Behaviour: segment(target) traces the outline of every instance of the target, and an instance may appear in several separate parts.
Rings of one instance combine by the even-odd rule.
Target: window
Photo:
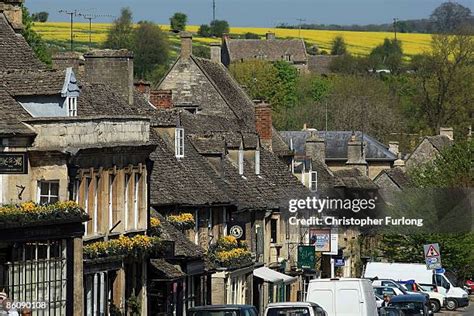
[[[317,191],[317,171],[311,171],[310,174],[310,190],[314,192]]]
[[[303,162],[303,165],[301,173],[301,181],[303,185],[307,185],[305,183],[305,167]]]
[[[258,175],[260,174],[260,151],[258,148],[255,152],[255,174]]]
[[[125,174],[125,182],[124,186],[125,190],[124,195],[124,224],[125,230],[128,230],[129,210],[129,190],[130,176],[129,174]]]
[[[114,185],[114,175],[110,174],[109,175],[109,189],[108,187],[109,195],[108,205],[109,217],[109,230],[111,230],[115,224],[115,220],[113,214],[113,201],[114,195],[113,197]]]
[[[80,181],[79,179],[75,179],[73,180],[72,193],[72,200],[76,202],[77,204],[79,201],[79,197]]]
[[[57,202],[59,199],[59,183],[58,179],[53,181],[39,181],[38,184],[38,200],[40,204],[49,204]]]
[[[90,215],[89,212],[89,191],[91,180],[91,178],[86,178],[86,181],[84,191],[84,209],[87,214]],[[85,229],[85,235],[89,234],[88,233],[88,222],[86,222],[84,223]]]
[[[67,97],[67,98],[68,116],[73,117],[77,116],[77,97]]]
[[[244,174],[244,153],[243,146],[241,143],[241,145],[238,152],[238,160],[239,174],[242,175]]]
[[[134,208],[133,207],[134,213],[134,229],[138,229],[139,211],[139,185],[141,177],[140,174],[136,173],[135,176],[134,181],[135,179],[134,194],[134,198],[133,202]]]
[[[182,128],[176,128],[175,133],[175,154],[176,158],[183,158],[184,156],[184,129]]]
[[[100,177],[95,177],[94,192],[94,204],[93,223],[93,233],[97,233],[99,228],[98,217],[98,207],[99,197],[98,199],[99,191]]]
[[[270,242],[273,243],[277,243],[278,239],[277,238],[278,230],[277,232],[278,219],[274,218],[272,218],[270,224],[271,239]]]
[[[112,274],[112,272],[98,272],[98,273],[86,275],[85,280],[85,290],[86,308],[85,315],[90,316],[94,316],[98,315],[102,316],[106,314],[108,302],[112,301],[113,297],[112,288],[113,278],[108,274]]]

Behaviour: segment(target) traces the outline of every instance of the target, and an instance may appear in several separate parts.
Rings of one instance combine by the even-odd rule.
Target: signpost
[[[299,245],[298,248],[298,255],[297,264],[298,268],[314,269],[316,264],[315,247],[312,245]]]
[[[0,152],[0,174],[28,174],[28,169],[27,154],[23,152]]]
[[[314,244],[315,251],[320,252],[327,252],[331,251],[331,230],[329,229],[310,229],[309,234],[310,244]]]
[[[427,269],[431,270],[438,269],[442,268],[441,261],[441,255],[439,245],[438,243],[432,243],[434,244],[430,244],[424,245],[424,252]]]

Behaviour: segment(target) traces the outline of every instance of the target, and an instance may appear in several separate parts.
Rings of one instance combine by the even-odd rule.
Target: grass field
[[[381,32],[362,32],[340,31],[312,30],[301,30],[301,36],[307,42],[316,44],[322,49],[329,51],[330,49],[332,40],[339,35],[343,36],[350,52],[357,55],[367,55],[376,46],[382,43],[385,38],[393,38],[393,33]],[[34,28],[50,45],[59,47],[59,49],[69,47],[70,33],[70,24],[67,22],[48,22],[44,23],[36,23]],[[431,35],[427,34],[403,34],[398,34],[398,39],[402,41],[404,52],[407,56],[410,56],[430,50]],[[247,32],[255,33],[263,36],[266,32],[270,31],[275,32],[277,37],[282,38],[299,38],[299,30],[293,29],[260,28],[246,27],[235,27],[230,30],[230,34],[243,34]],[[81,50],[86,50],[89,40],[89,23],[74,23],[74,40],[76,44],[76,49]],[[107,23],[92,23],[92,41],[93,47],[97,47],[105,41],[107,31],[111,25]],[[218,41],[220,39],[206,38],[195,36],[194,39],[197,43],[202,44]],[[178,35],[170,32],[169,34],[170,40],[173,46],[177,47],[179,43]],[[194,33],[198,31],[198,26],[188,26],[187,30]],[[163,30],[169,31],[169,25],[161,25]]]

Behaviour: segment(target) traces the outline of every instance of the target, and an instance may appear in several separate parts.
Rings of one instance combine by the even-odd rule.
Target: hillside
[[[344,37],[350,52],[357,55],[367,55],[374,47],[383,42],[384,38],[392,38],[394,33],[382,32],[365,32],[343,31],[315,30],[301,30],[301,37],[309,43],[317,44],[321,49],[329,51],[334,37],[341,35]],[[45,23],[36,23],[34,29],[51,45],[60,49],[69,48],[70,24],[66,22],[47,22]],[[402,41],[404,51],[407,56],[411,56],[429,50],[431,35],[425,34],[402,33],[397,36]],[[250,32],[262,35],[269,31],[275,32],[277,37],[283,38],[288,37],[298,38],[300,31],[295,29],[269,28],[231,27],[231,34],[241,35]],[[87,50],[89,39],[89,23],[74,23],[74,39],[77,50]],[[105,41],[107,31],[111,24],[103,23],[94,23],[92,26],[92,46],[97,47]],[[195,36],[195,41],[199,44],[203,45],[208,43],[217,41],[220,39],[204,38]],[[174,47],[177,47],[179,39],[177,34],[169,32],[169,37]],[[197,32],[198,26],[188,26],[187,30],[194,33]],[[161,25],[163,30],[169,31],[169,25]]]

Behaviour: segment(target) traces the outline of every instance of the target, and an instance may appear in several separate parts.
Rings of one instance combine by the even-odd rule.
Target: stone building
[[[295,66],[299,71],[306,72],[308,69],[308,58],[304,41],[301,39],[276,39],[275,33],[267,32],[265,40],[255,39],[233,39],[228,36],[223,37],[220,55],[220,59],[223,64],[228,67],[232,63],[258,59],[259,60],[264,60],[273,62],[278,61],[285,61]],[[219,55],[218,51],[220,47],[211,47],[211,58],[213,55],[217,59]]]
[[[419,164],[427,162],[434,159],[442,150],[454,143],[453,130],[452,128],[441,127],[439,135],[433,136],[428,136],[424,137],[414,150],[408,157],[405,162],[407,170]]]
[[[146,314],[147,296],[146,290],[147,263],[140,258],[125,255],[108,257],[94,257],[82,252],[98,244],[145,234],[148,228],[148,189],[150,165],[149,155],[156,148],[150,141],[150,120],[135,109],[152,106],[139,94],[134,95],[133,84],[129,87],[107,76],[107,70],[116,70],[117,77],[133,78],[131,55],[127,52],[118,52],[111,56],[109,51],[91,53],[92,62],[85,59],[84,75],[77,78],[73,69],[56,65],[56,70],[49,70],[38,60],[23,38],[14,31],[18,24],[18,12],[21,1],[0,1],[0,106],[2,114],[0,118],[0,161],[5,165],[0,168],[0,204],[21,205],[53,205],[57,202],[74,201],[78,203],[57,205],[79,205],[85,216],[68,217],[67,213],[46,223],[39,221],[35,227],[18,228],[13,236],[2,238],[0,254],[0,282],[12,298],[19,301],[38,300],[49,301],[48,312],[63,315],[93,315],[107,312],[113,305],[124,312],[131,310],[130,299],[138,302]],[[24,276],[24,269],[44,269],[45,257],[55,262],[53,275],[34,280]],[[15,240],[28,258],[36,252],[28,261],[17,261],[4,253]],[[58,289],[41,285],[57,281]],[[7,235],[8,230],[0,228],[1,236]],[[99,79],[101,71],[105,71],[104,80]],[[80,223],[88,218],[87,224]]]

